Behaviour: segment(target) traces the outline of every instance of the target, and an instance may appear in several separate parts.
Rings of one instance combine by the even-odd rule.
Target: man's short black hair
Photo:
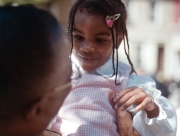
[[[0,119],[11,116],[24,109],[25,105],[27,106],[28,101],[32,96],[29,94],[33,94],[32,90],[37,87],[39,83],[39,79],[45,78],[52,69],[52,62],[51,60],[53,56],[52,47],[53,43],[58,41],[61,31],[58,22],[51,14],[46,11],[42,10],[30,5],[25,5],[23,6],[16,6],[18,7],[8,6],[0,7]]]

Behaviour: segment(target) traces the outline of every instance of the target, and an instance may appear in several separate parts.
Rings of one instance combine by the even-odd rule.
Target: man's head
[[[70,81],[71,69],[71,64],[68,56],[69,52],[68,42],[67,39],[59,25],[56,19],[47,12],[28,5],[29,6],[22,6],[14,7],[10,6],[0,7],[0,135],[33,135],[38,134],[46,128],[48,124],[58,111],[65,98],[70,91],[70,87],[64,89],[56,93],[53,93],[54,89]]]

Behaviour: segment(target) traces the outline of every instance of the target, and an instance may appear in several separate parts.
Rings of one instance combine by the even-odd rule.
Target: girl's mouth
[[[97,60],[97,58],[93,58],[85,57],[81,55],[77,55],[81,58],[87,60]]]

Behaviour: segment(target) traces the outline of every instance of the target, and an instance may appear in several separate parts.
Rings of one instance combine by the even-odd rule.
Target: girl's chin
[[[86,72],[88,73],[93,71],[97,69],[96,67],[93,67],[81,65],[82,69]]]
[[[84,60],[80,59],[82,60],[79,60],[79,62],[81,66],[84,71],[89,72],[96,70],[99,66],[99,64],[97,60],[96,61],[92,61]]]

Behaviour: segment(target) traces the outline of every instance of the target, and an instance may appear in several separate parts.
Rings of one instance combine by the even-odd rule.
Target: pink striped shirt
[[[108,96],[111,91],[115,91],[117,93],[126,88],[127,82],[129,76],[130,70],[131,70],[129,66],[123,63],[119,63],[119,68],[117,80],[121,85],[115,85],[115,77],[105,77],[101,75],[87,74],[83,74],[81,78],[73,82],[72,90],[64,102],[56,118],[55,122],[51,124],[51,129],[60,132],[65,135],[72,136],[119,136],[118,131],[116,114],[109,101]]]

